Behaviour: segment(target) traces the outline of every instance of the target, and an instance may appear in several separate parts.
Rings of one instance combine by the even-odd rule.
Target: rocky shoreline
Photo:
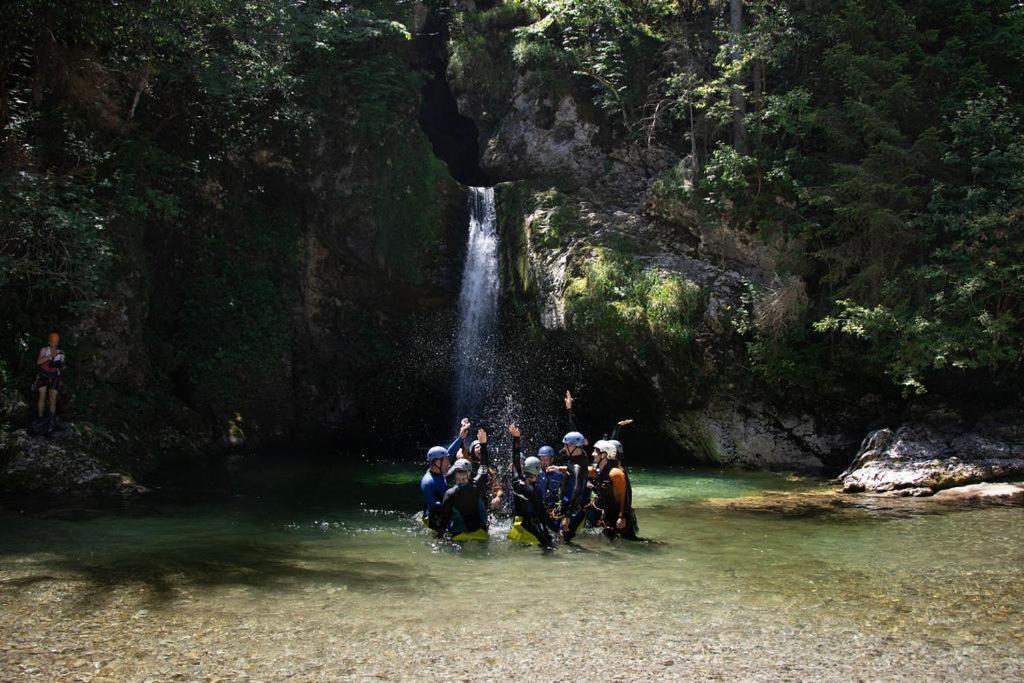
[[[943,498],[953,499],[967,495],[992,495],[996,490],[1008,495],[1017,495],[1010,487],[995,488],[994,484],[1024,480],[1024,416],[1020,409],[1007,409],[972,421],[950,411],[937,411],[914,418],[897,427],[876,429],[867,435],[852,463],[838,478],[844,493],[863,493],[919,497],[944,493]],[[988,482],[993,486],[979,486]]]
[[[104,453],[119,448],[130,448],[129,444],[120,443],[118,438],[87,423],[63,423],[49,436],[33,436],[25,429],[10,431],[0,431],[0,492],[11,498],[59,499],[64,500],[70,497],[81,499],[135,499],[147,493],[148,489],[135,481],[131,475],[112,465]]]
[[[765,494],[746,500],[724,502],[730,507],[782,512],[827,507],[841,507],[860,499],[925,499],[945,504],[1024,501],[1024,429],[1020,410],[1008,410],[971,421],[949,412],[933,412],[896,426],[872,430],[866,437],[849,467],[831,482],[839,485],[819,488],[805,493]],[[34,436],[24,429],[0,431],[0,491],[8,498],[103,500],[134,500],[150,491],[135,479],[115,453],[133,448],[127,436],[111,434],[88,423],[64,423],[49,436]]]

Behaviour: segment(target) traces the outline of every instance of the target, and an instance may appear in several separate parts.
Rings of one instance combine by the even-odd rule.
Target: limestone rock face
[[[93,432],[90,426],[65,424],[48,437],[35,437],[22,430],[0,433],[0,489],[20,495],[76,495],[134,497],[145,493],[146,489],[135,482],[130,475],[110,471],[92,451],[101,441],[110,437]]]
[[[849,435],[831,425],[824,425],[808,414],[794,415],[762,402],[741,403],[719,400],[700,409],[686,413],[670,423],[677,438],[689,451],[708,463],[746,468],[795,471],[817,473],[824,471],[828,462],[834,460],[835,454],[849,448]]]
[[[853,463],[839,478],[845,492],[883,492],[908,489],[928,489],[932,491],[1024,475],[1024,436],[1021,425],[1022,413],[1018,410],[1010,410],[989,416],[972,424],[944,414],[926,416],[898,427],[875,430],[866,437]]]
[[[597,125],[581,119],[577,104],[570,95],[554,96],[534,88],[529,78],[520,76],[516,81],[509,108],[496,132],[484,141],[481,165],[485,171],[498,178],[551,177],[559,176],[567,185],[582,186],[605,172],[605,156],[595,145],[599,130]]]

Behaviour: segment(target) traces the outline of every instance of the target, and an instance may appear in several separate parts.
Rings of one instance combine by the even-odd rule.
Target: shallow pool
[[[1024,676],[1024,508],[1007,506],[947,508],[928,501],[853,501],[832,495],[824,482],[790,476],[663,469],[632,472],[641,533],[653,543],[610,542],[598,534],[583,534],[575,547],[560,548],[551,556],[506,542],[496,521],[490,542],[461,548],[436,543],[415,519],[420,471],[390,466],[342,466],[325,461],[248,460],[185,504],[173,490],[156,502],[115,511],[0,512],[0,680],[162,680],[517,679],[556,680],[804,679],[1019,680]]]

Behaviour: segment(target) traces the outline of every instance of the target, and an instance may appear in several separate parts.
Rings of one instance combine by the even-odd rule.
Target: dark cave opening
[[[495,183],[479,166],[480,152],[476,122],[459,112],[457,103],[446,78],[447,64],[447,45],[449,37],[448,18],[446,11],[435,9],[429,15],[415,39],[415,50],[418,67],[431,75],[421,90],[421,102],[418,117],[420,126],[430,141],[435,155],[446,163],[453,178],[464,185],[475,186],[489,186]]]

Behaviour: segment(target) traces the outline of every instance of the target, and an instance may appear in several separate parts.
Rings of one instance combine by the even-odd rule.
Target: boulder
[[[1024,499],[1024,482],[986,482],[982,483],[950,488],[935,493],[934,500],[948,502],[990,501],[1001,500],[1017,500]]]
[[[970,423],[959,417],[945,414],[925,416],[894,429],[884,428],[872,431],[865,439],[851,466],[838,477],[844,492],[884,492],[915,489],[927,489],[933,492],[982,482],[1001,480],[1024,475],[1024,437],[1019,428],[1023,416],[1020,410],[1010,410],[988,416]]]
[[[687,451],[709,464],[755,469],[788,470],[810,473],[821,473],[834,458],[834,454],[849,447],[849,437],[806,414],[791,414],[765,403],[757,401],[741,404],[734,401],[718,400],[701,409],[689,412],[669,423],[670,432]]]
[[[93,449],[103,437],[87,425],[64,424],[50,436],[44,437],[31,436],[25,429],[0,433],[0,490],[17,495],[68,495],[133,497],[145,493],[146,489],[134,481],[129,475],[110,471]]]

